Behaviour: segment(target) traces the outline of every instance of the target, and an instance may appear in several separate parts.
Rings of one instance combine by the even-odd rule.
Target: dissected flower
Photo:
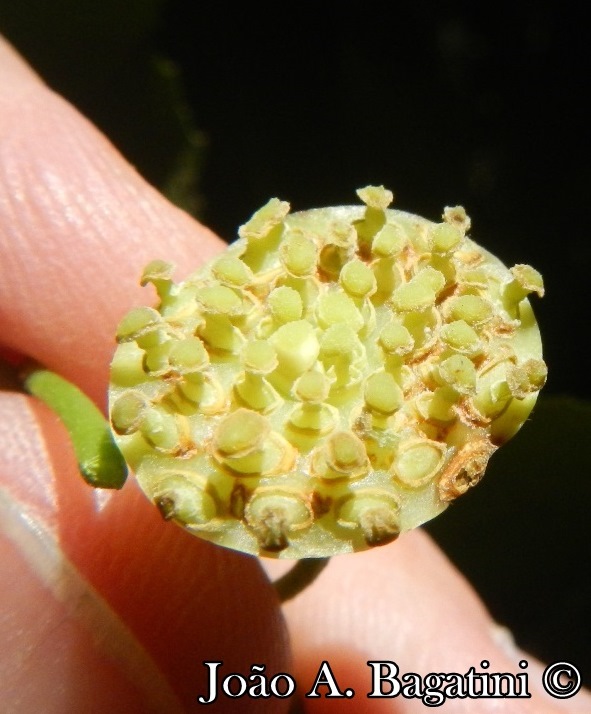
[[[532,409],[546,376],[538,329],[526,295],[544,293],[540,274],[525,264],[509,269],[465,235],[471,223],[462,207],[446,208],[441,224],[388,208],[394,196],[382,187],[370,186],[357,192],[366,206],[318,209],[289,215],[289,205],[274,198],[239,229],[239,239],[223,254],[177,285],[170,265],[157,260],[145,268],[141,283],[153,283],[161,301],[156,308],[136,308],[121,321],[111,375],[110,415],[117,442],[142,487],[164,515],[211,542],[254,554],[292,558],[324,557],[380,545],[434,517],[482,477],[491,454],[517,431]]]

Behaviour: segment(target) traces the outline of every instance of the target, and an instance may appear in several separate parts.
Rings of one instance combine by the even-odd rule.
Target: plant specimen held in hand
[[[315,560],[381,545],[434,517],[481,479],[491,454],[517,431],[529,414],[546,377],[539,332],[527,296],[544,294],[541,275],[527,264],[508,268],[467,236],[471,222],[462,207],[446,208],[440,223],[389,208],[394,195],[379,185],[357,191],[364,205],[327,208],[289,214],[289,204],[273,198],[239,229],[239,240],[180,284],[173,281],[173,265],[157,260],[146,266],[141,282],[156,287],[158,305],[133,309],[119,324],[110,385],[110,421],[116,443],[146,493],[164,515],[199,536],[223,546],[266,557]],[[115,464],[120,455],[97,418],[90,440],[99,445],[97,455],[79,454],[82,472],[93,485],[119,487],[126,473]],[[29,377],[29,388],[43,397],[45,374]]]

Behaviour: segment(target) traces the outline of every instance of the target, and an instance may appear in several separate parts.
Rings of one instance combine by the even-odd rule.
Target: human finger
[[[223,248],[223,242],[203,226],[169,203],[128,164],[106,138],[68,103],[45,86],[6,43],[0,43],[0,247],[2,262],[0,269],[0,339],[3,345],[38,361],[78,384],[103,407],[116,325],[132,304],[143,304],[153,297],[138,285],[143,265],[158,257],[179,264],[179,273],[188,272]]]
[[[103,137],[66,102],[47,89],[7,45],[0,44],[0,237],[3,259],[0,271],[0,334],[5,345],[56,370],[76,382],[103,406],[116,323],[131,305],[144,299],[135,283],[144,263],[155,257],[170,257],[188,270],[220,249],[221,242],[150,188]],[[186,711],[196,706],[196,694],[202,686],[203,659],[222,657],[246,672],[254,658],[280,668],[286,668],[287,642],[275,595],[256,560],[209,545],[160,520],[133,483],[114,495],[94,492],[81,482],[65,432],[50,412],[23,395],[1,394],[6,419],[2,419],[0,475],[3,502],[20,525],[6,541],[6,568],[25,558],[31,534],[55,554],[47,575],[29,563],[32,599],[11,600],[10,622],[25,628],[35,625],[26,615],[41,590],[58,601],[57,616],[63,616],[62,585],[68,603],[70,585],[63,573],[73,573],[80,593],[74,600],[103,604],[121,631],[127,630],[136,650],[145,653]],[[72,623],[93,640],[92,616],[79,622],[71,611]],[[81,652],[62,644],[65,662],[72,666]],[[42,680],[50,670],[48,662],[30,672]],[[75,690],[63,684],[64,697]],[[113,668],[121,665],[122,659],[115,657]],[[103,686],[97,679],[95,693]]]
[[[387,663],[394,663],[398,669],[398,682],[405,673],[455,673],[464,678],[472,667],[476,673],[511,673],[518,697],[510,699],[458,696],[445,702],[445,712],[500,712],[534,714],[568,711],[579,712],[591,711],[591,697],[583,689],[571,699],[553,699],[543,691],[540,663],[516,647],[507,631],[494,623],[485,607],[469,584],[452,565],[426,534],[418,530],[402,535],[397,542],[368,552],[334,558],[313,586],[284,607],[292,642],[296,673],[305,693],[311,691],[323,661],[328,662],[341,691],[351,688],[355,696],[330,699],[325,698],[331,687],[323,686],[317,690],[322,696],[305,698],[306,711],[397,712],[423,712],[425,705],[419,686],[415,695],[367,698],[368,693],[389,693],[391,686],[385,677],[380,689],[374,681],[374,669],[390,676],[395,670]],[[383,670],[368,665],[368,661],[385,662]]]

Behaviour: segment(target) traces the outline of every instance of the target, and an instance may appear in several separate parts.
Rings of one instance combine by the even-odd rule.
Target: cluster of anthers
[[[369,186],[357,192],[365,206],[320,209],[289,215],[289,204],[273,198],[239,229],[239,239],[223,254],[178,285],[172,280],[172,265],[158,261],[146,266],[141,284],[153,283],[160,299],[158,308],[134,308],[119,325],[110,386],[110,418],[118,443],[142,488],[164,514],[203,538],[245,552],[274,557],[319,558],[384,544],[436,515],[481,478],[490,457],[525,421],[546,378],[538,329],[526,295],[544,293],[541,275],[527,264],[508,268],[466,236],[471,223],[462,207],[446,208],[441,224],[388,208],[394,195],[382,187]]]

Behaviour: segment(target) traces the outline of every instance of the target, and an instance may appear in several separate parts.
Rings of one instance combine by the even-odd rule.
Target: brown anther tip
[[[169,496],[160,496],[154,501],[163,519],[167,521],[174,519],[176,516],[176,506],[175,499]]]
[[[269,552],[276,553],[285,549],[289,543],[287,535],[289,529],[285,512],[280,509],[275,509],[269,508],[262,512],[255,524],[251,526],[254,533],[263,549]]]
[[[476,485],[483,478],[489,459],[496,450],[496,446],[492,444],[488,438],[481,438],[465,445],[450,461],[440,477],[438,487],[440,497],[442,501],[449,502],[464,494],[470,488]]]
[[[378,507],[365,510],[359,518],[359,524],[366,542],[370,547],[385,545],[397,539],[400,533],[400,529],[398,520],[394,514],[386,507]]]

